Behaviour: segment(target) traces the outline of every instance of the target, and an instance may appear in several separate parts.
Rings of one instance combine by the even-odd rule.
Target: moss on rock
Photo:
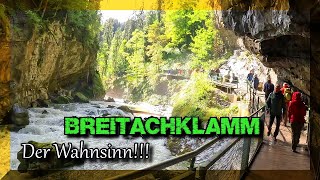
[[[104,87],[100,76],[98,72],[96,72],[93,78],[93,88],[92,86],[93,94],[95,99],[100,99],[104,98],[106,92]]]
[[[129,107],[125,106],[121,106],[116,108],[126,112],[133,113],[131,109]]]
[[[58,104],[66,104],[70,103],[70,101],[71,99],[65,96],[59,96],[57,97],[52,99],[52,102]]]
[[[28,144],[32,144],[35,148],[35,149],[46,148],[51,150],[48,153],[46,158],[38,159],[36,157],[32,157],[28,159],[23,159],[23,149],[20,150],[17,154],[17,158],[20,162],[18,169],[19,172],[24,173],[28,173],[32,175],[33,176],[42,176],[47,174],[51,171],[49,170],[59,169],[72,166],[79,165],[84,163],[84,159],[80,159],[62,158],[58,159],[56,155],[56,151],[54,147],[53,147],[51,143],[42,143],[33,141],[29,141]],[[28,154],[32,153],[30,148],[26,148],[26,153]]]
[[[78,92],[74,94],[74,100],[75,102],[84,103],[89,103],[89,99],[84,95],[80,92]]]

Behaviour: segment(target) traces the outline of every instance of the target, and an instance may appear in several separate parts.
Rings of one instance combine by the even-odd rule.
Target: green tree
[[[110,76],[115,76],[119,75],[120,71],[118,70],[123,68],[119,67],[121,66],[122,59],[123,57],[121,53],[119,51],[122,41],[122,33],[119,29],[115,34],[111,42],[111,45],[108,53],[108,57],[106,61],[107,69],[107,74]]]
[[[133,75],[136,76],[140,76],[140,77],[145,75],[145,55],[144,46],[145,42],[144,41],[145,35],[143,31],[139,30],[135,30],[132,34],[132,35],[131,39],[127,42],[126,47],[128,51],[127,57],[129,66],[128,67],[128,72]]]
[[[196,30],[196,34],[192,39],[193,41],[190,46],[191,51],[193,52],[196,60],[198,60],[202,61],[207,60],[214,54],[213,49],[214,43],[214,39],[215,39],[217,34],[217,30],[214,27],[213,21],[210,16],[210,13],[202,11],[198,13],[194,13],[193,20],[194,22],[199,21],[204,21],[203,26],[204,27],[199,28]]]
[[[167,11],[165,15],[164,21],[165,29],[165,33],[170,41],[171,42],[167,45],[170,47],[177,47],[181,48],[184,44],[188,44],[191,40],[191,36],[190,29],[188,23],[189,19],[188,15],[191,11],[183,10],[173,10],[171,11]]]
[[[160,22],[156,21],[151,25],[149,26],[147,34],[147,40],[149,45],[147,47],[147,51],[146,53],[150,59],[152,64],[156,67],[156,71],[159,72],[160,68],[163,64],[164,63],[163,58],[163,47],[165,46],[166,42],[165,35],[163,35],[163,28],[161,28],[161,26]]]

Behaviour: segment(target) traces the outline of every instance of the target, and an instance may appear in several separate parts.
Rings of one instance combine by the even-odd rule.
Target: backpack
[[[281,115],[282,109],[282,104],[284,100],[284,95],[283,97],[282,93],[276,93],[272,92],[269,96],[269,98],[267,102],[267,105],[270,110],[270,113],[274,115]]]
[[[284,95],[285,99],[287,102],[291,101],[292,95],[291,89],[290,88],[286,88],[284,92]]]
[[[264,92],[268,95],[272,92],[273,92],[274,89],[273,84],[269,83],[266,84],[266,90],[265,88],[266,92]]]

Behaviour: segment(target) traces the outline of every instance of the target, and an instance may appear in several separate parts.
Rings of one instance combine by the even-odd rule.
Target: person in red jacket
[[[304,125],[305,121],[304,117],[305,117],[307,109],[305,104],[302,102],[301,97],[301,93],[299,92],[294,92],[291,100],[288,107],[288,116],[291,124],[292,134],[292,151],[297,153],[296,148],[299,143],[300,135],[301,135],[301,131]]]

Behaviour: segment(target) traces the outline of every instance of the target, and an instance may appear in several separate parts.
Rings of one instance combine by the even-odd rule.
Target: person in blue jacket
[[[254,73],[252,69],[249,74],[247,76],[247,80],[250,82],[254,81],[253,80]]]
[[[264,85],[263,91],[265,92],[265,100],[266,102],[268,98],[271,92],[272,93],[274,90],[274,85],[271,81],[271,77],[269,75],[267,78],[267,81]]]

